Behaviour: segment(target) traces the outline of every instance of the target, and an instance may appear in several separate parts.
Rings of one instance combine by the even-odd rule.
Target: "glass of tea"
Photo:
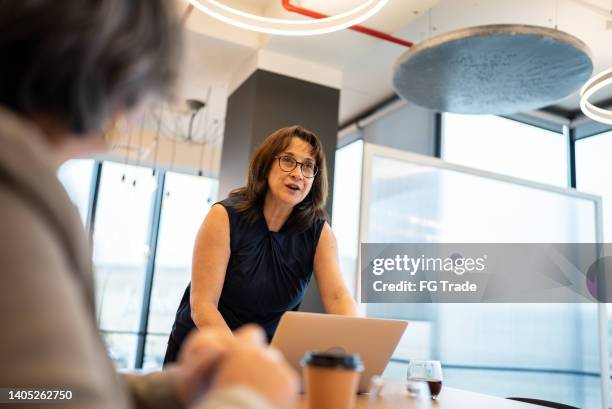
[[[408,366],[407,375],[407,379],[409,382],[414,381],[421,381],[427,383],[432,398],[435,400],[440,393],[442,388],[442,381],[443,381],[441,365],[439,361],[425,360],[410,360]]]

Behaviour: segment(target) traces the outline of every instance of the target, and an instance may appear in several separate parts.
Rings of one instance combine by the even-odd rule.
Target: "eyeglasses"
[[[306,178],[312,178],[316,175],[318,171],[318,167],[314,163],[309,161],[303,163],[296,160],[290,156],[276,156],[275,159],[278,159],[279,166],[282,171],[286,172],[290,172],[294,170],[300,164],[302,175]]]

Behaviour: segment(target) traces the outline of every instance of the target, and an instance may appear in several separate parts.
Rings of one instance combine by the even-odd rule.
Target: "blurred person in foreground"
[[[21,408],[194,408],[203,409],[290,408],[294,402],[297,386],[296,376],[277,351],[265,347],[265,336],[258,327],[245,327],[230,337],[222,331],[196,332],[190,336],[176,364],[167,371],[142,375],[117,375],[96,326],[92,266],[88,243],[77,212],[55,175],[59,165],[68,159],[106,150],[104,132],[114,120],[137,111],[145,99],[167,95],[176,76],[181,47],[180,26],[172,12],[174,2],[158,0],[0,0],[0,230],[1,285],[0,290],[0,388],[38,388],[73,391],[73,400],[22,404]]]

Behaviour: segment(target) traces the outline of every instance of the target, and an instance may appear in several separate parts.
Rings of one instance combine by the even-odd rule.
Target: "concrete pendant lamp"
[[[396,91],[400,96],[418,105],[437,111],[470,114],[509,114],[537,109],[551,104],[568,96],[580,88],[590,78],[593,68],[590,50],[582,41],[566,33],[551,28],[521,25],[489,25],[462,29],[433,37],[416,45],[399,57],[394,69],[393,84]]]

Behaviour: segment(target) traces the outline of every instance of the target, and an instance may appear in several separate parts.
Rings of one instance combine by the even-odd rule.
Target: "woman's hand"
[[[178,364],[169,369],[177,373],[176,394],[182,404],[189,406],[206,394],[215,390],[235,386],[244,386],[260,394],[275,408],[280,409],[290,408],[296,399],[298,386],[297,375],[278,351],[266,346],[264,332],[256,325],[249,325],[240,329],[232,336],[217,328],[210,328],[192,333],[187,339],[178,359]]]

